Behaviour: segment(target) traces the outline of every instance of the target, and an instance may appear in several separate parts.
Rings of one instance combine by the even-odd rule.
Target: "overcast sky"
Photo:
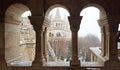
[[[81,23],[80,29],[79,32],[79,36],[86,36],[87,34],[91,34],[95,35],[100,39],[101,38],[101,34],[99,25],[97,21],[99,18],[99,10],[97,8],[93,7],[89,7],[83,10],[82,11],[80,15],[83,16]]]

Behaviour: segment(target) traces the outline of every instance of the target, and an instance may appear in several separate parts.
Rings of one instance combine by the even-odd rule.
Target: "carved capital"
[[[42,28],[44,21],[44,16],[30,16],[29,18],[31,23],[33,26],[35,31],[42,30]]]
[[[105,29],[106,33],[117,32],[118,30],[120,20],[120,16],[116,15],[108,15],[107,18],[108,24],[105,25]]]
[[[83,16],[78,16],[76,17],[68,17],[70,25],[71,32],[72,31],[78,31],[79,30],[82,17]]]
[[[104,18],[100,18],[97,22],[99,23],[99,26],[103,26],[107,24],[108,24],[108,22],[107,17],[102,17]]]
[[[107,15],[107,18],[109,23],[107,24],[115,23],[115,24],[119,22],[120,22],[120,15]]]
[[[109,24],[109,32],[118,32],[118,29],[119,25],[115,23],[113,24]]]
[[[118,29],[118,25],[114,24],[108,24],[110,25],[106,25],[105,28],[105,33],[109,34],[114,32],[117,33]]]
[[[110,20],[108,25],[105,26],[107,34],[109,31],[109,33],[113,32],[117,32],[118,31],[118,27],[119,27],[118,23],[115,23],[113,19],[112,21]]]

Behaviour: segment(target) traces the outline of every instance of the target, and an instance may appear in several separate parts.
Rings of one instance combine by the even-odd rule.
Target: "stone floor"
[[[70,62],[48,62],[47,61],[46,66],[70,66]],[[86,67],[95,67],[95,66],[99,67],[103,66],[99,63],[97,62],[83,62],[82,61],[81,66]],[[32,62],[28,61],[24,62],[16,62],[18,61],[11,63],[10,66],[32,66]]]
[[[69,70],[69,68],[71,68],[71,66],[70,66],[70,62],[47,62],[46,66],[43,67],[46,69],[46,68],[50,70],[56,70],[56,68],[60,70]],[[87,68],[87,70],[100,70],[101,67],[104,67],[102,65],[96,62],[83,62],[81,63],[81,66],[78,67],[78,69],[81,67],[83,68]],[[30,69],[28,68],[29,66],[32,66],[32,62],[14,62],[14,63],[11,63],[10,68],[12,66],[12,68],[13,70],[17,70],[18,69],[19,70],[20,69],[21,70],[21,68],[18,68],[22,66],[23,69],[22,70],[33,70],[33,69]],[[74,69],[74,67],[73,68]],[[27,67],[27,68],[26,67]],[[84,70],[84,69],[83,70]]]

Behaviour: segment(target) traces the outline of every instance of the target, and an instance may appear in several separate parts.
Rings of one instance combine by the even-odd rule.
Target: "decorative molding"
[[[44,20],[44,16],[30,16],[29,18],[31,23],[33,26],[35,30],[35,31],[40,30],[44,29],[43,28]]]
[[[82,16],[73,17],[69,16],[71,17],[68,17],[70,23],[70,27],[71,31],[78,31],[80,27],[81,19],[82,21]]]

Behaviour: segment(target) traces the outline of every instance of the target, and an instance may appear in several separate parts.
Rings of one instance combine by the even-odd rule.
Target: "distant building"
[[[25,60],[29,61],[33,61],[34,60],[35,52],[35,33],[33,29],[33,26],[31,25],[29,20],[28,17],[23,17],[21,18],[20,31],[20,47],[23,47],[24,52],[23,53],[24,58],[25,56]]]
[[[66,15],[65,14],[63,18],[61,17],[59,8],[57,8],[55,15],[53,19],[50,19],[51,22],[49,24],[47,36],[48,37],[48,41],[50,44],[50,45],[54,51],[54,52],[57,58],[58,57],[66,57],[68,54],[68,47],[70,43],[71,37],[71,35],[70,26]]]

